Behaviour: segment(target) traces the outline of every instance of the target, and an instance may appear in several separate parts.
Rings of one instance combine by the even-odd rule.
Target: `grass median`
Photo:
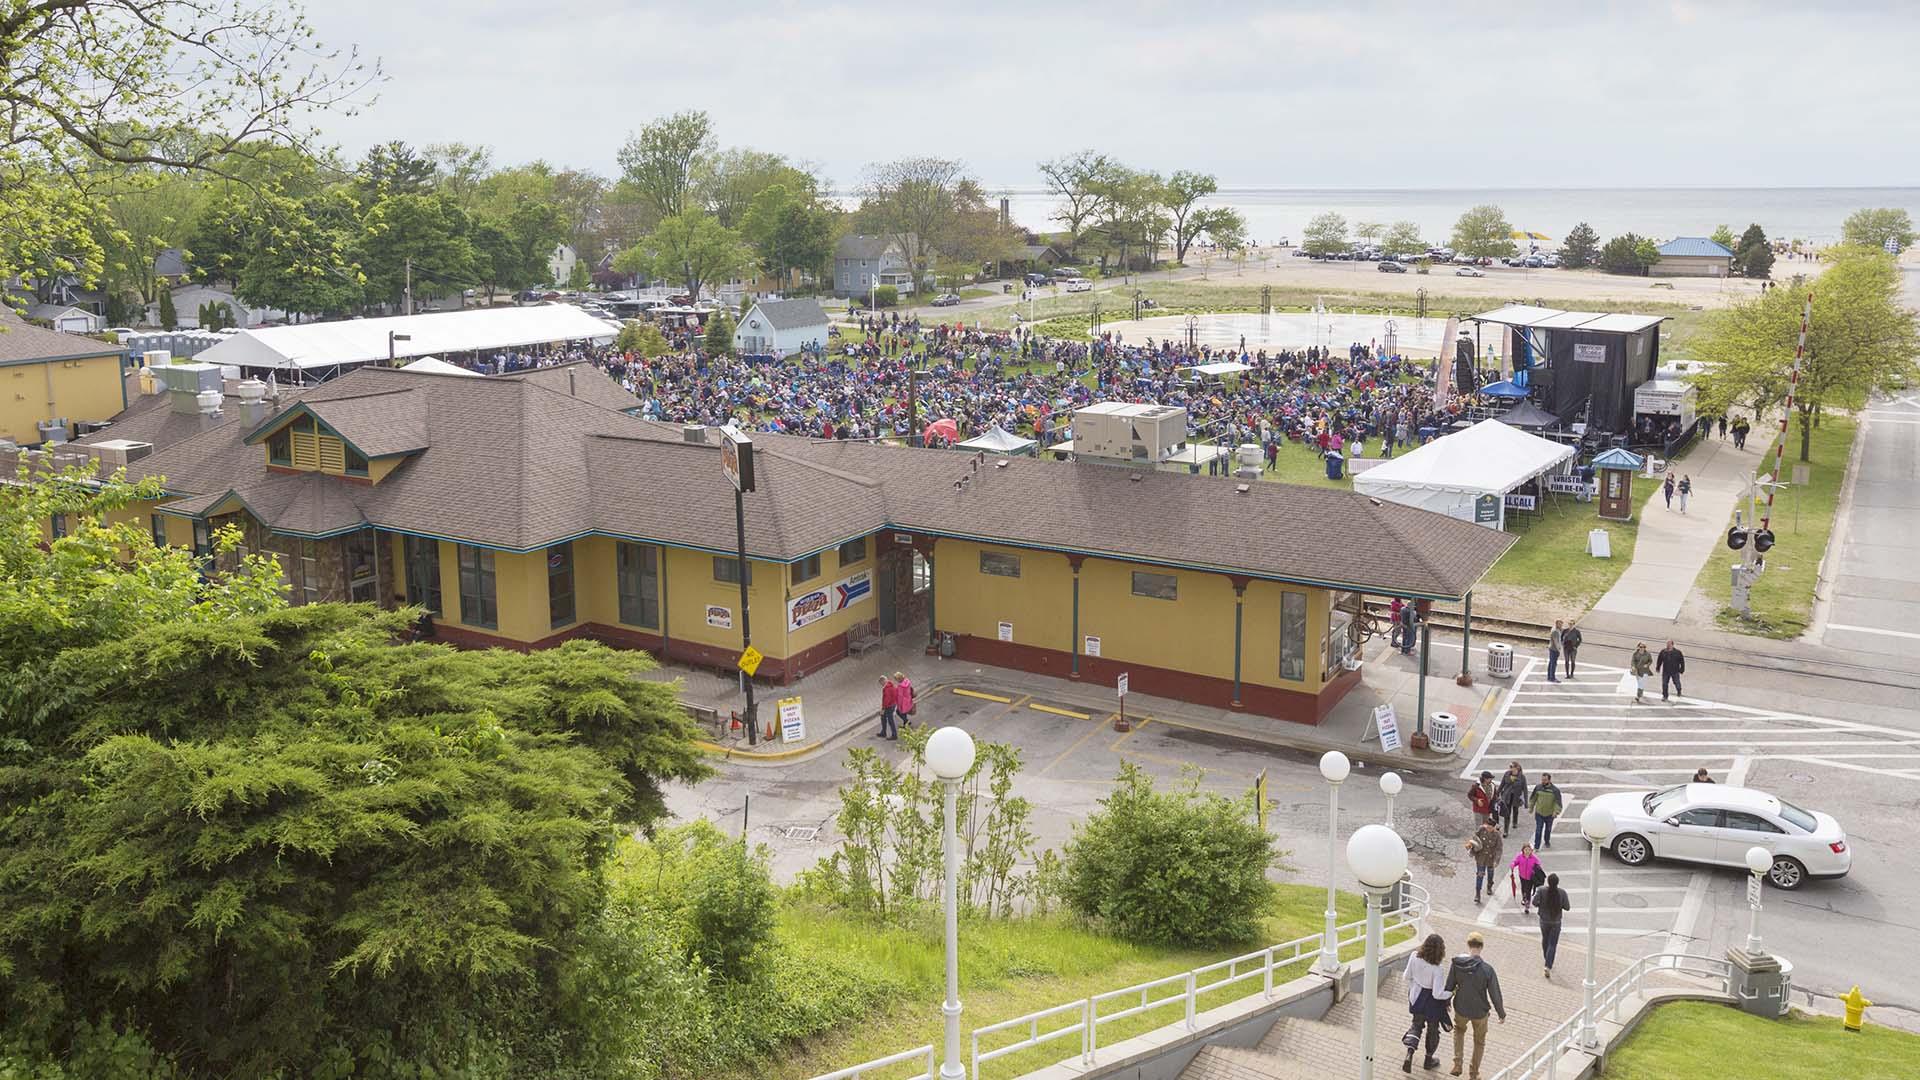
[[[1763,1077],[1773,1080],[1912,1080],[1920,1075],[1920,1036],[1870,1024],[1860,1033],[1846,1033],[1838,1019],[1795,1013],[1784,1019],[1771,1020],[1748,1015],[1729,1005],[1691,1001],[1659,1005],[1606,1060],[1606,1080],[1752,1080]]]

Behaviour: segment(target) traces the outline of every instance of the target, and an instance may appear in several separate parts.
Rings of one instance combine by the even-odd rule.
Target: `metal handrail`
[[[813,1078],[813,1080],[856,1080],[871,1071],[893,1065],[917,1060],[924,1062],[924,1071],[913,1076],[908,1080],[933,1080],[937,1069],[934,1046],[930,1044]]]
[[[1617,1023],[1622,1002],[1640,988],[1648,974],[1660,970],[1718,980],[1722,994],[1731,994],[1732,965],[1728,960],[1685,953],[1664,952],[1638,958],[1595,992],[1593,1009],[1596,1016],[1604,1011]],[[1584,1010],[1558,1025],[1537,1041],[1514,1062],[1492,1076],[1490,1080],[1536,1080],[1543,1075],[1552,1080],[1557,1076],[1559,1058],[1566,1052],[1576,1048],[1584,1015]]]

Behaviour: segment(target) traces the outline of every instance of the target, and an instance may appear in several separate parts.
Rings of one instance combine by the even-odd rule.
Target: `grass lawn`
[[[1607,1056],[1605,1080],[1818,1080],[1909,1080],[1920,1075],[1920,1037],[1869,1023],[1860,1034],[1847,1033],[1838,1019],[1795,1013],[1782,1021],[1751,1017],[1728,1005],[1691,1001],[1658,1005],[1621,1046]]]
[[[1659,480],[1635,476],[1635,494],[1638,505],[1634,520],[1625,523],[1599,519],[1597,502],[1580,502],[1566,496],[1551,496],[1539,513],[1508,511],[1508,528],[1519,540],[1483,580],[1496,587],[1521,587],[1543,600],[1565,604],[1571,616],[1586,612],[1613,585],[1633,560],[1640,517],[1660,488]],[[1601,559],[1587,555],[1587,533],[1598,527],[1610,533],[1611,558]],[[1541,612],[1535,618],[1550,619],[1557,616]]]
[[[1696,586],[1718,605],[1716,620],[1722,628],[1779,639],[1792,639],[1804,632],[1811,619],[1818,568],[1829,544],[1857,425],[1852,418],[1828,414],[1812,432],[1809,482],[1805,487],[1789,486],[1778,491],[1771,526],[1777,542],[1768,554],[1766,568],[1749,594],[1753,617],[1742,616],[1730,609],[1731,583],[1728,568],[1735,554],[1721,547],[1696,579]],[[1784,475],[1789,481],[1799,452],[1798,420],[1789,429]],[[1770,469],[1774,440],[1765,456]]]
[[[969,1034],[973,1028],[1177,973],[1261,947],[1315,933],[1322,926],[1325,897],[1323,886],[1275,885],[1275,904],[1259,943],[1244,948],[1194,949],[1130,944],[1083,928],[1066,917],[968,922],[959,930],[963,1052],[970,1054]],[[721,1074],[729,1080],[763,1077],[799,1080],[929,1043],[940,1047],[945,956],[938,921],[905,928],[838,913],[805,908],[783,911],[778,934],[794,948],[819,957],[855,959],[887,971],[906,987],[892,1007],[790,1051],[772,1066],[762,1063]],[[981,1077],[1002,1080],[1078,1055],[1078,1035],[987,1063]],[[1177,1003],[1100,1027],[1104,1046],[1181,1019],[1184,1005]],[[1259,977],[1201,998],[1202,1010],[1261,990]],[[1362,917],[1360,898],[1342,893],[1337,907],[1342,924]],[[1311,967],[1312,956],[1276,975],[1276,982],[1299,976]],[[911,1075],[918,1069],[905,1066],[871,1074],[880,1080]],[[1042,1031],[1072,1024],[1078,1013],[1043,1023]],[[987,1050],[1025,1037],[1022,1031],[982,1045]],[[1113,1002],[1107,1012],[1125,1007]]]

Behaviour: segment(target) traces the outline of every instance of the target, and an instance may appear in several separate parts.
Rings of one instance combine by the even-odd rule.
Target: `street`
[[[1849,511],[1837,526],[1823,593],[1822,643],[1860,653],[1911,656],[1920,652],[1920,565],[1912,557],[1912,525],[1920,509],[1920,492],[1912,481],[1920,472],[1920,395],[1911,391],[1871,402],[1859,415],[1861,426]]]

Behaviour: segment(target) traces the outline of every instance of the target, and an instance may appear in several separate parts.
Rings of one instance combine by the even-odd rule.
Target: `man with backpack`
[[[1480,824],[1474,835],[1466,844],[1467,850],[1473,855],[1476,870],[1475,883],[1475,903],[1481,903],[1483,885],[1487,896],[1494,894],[1498,871],[1502,864],[1501,856],[1503,843],[1500,831],[1493,816],[1479,818]]]

